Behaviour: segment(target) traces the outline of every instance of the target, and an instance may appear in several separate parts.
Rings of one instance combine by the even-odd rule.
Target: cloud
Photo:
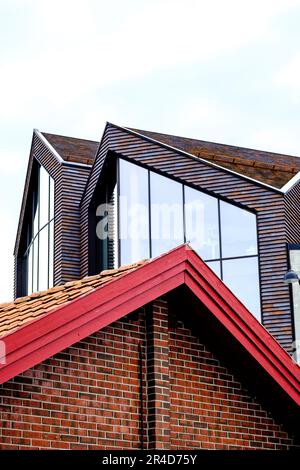
[[[100,89],[114,82],[118,82],[144,76],[157,70],[162,70],[172,67],[183,67],[187,64],[208,61],[224,52],[239,49],[267,34],[273,18],[281,12],[299,3],[292,0],[254,0],[250,2],[213,0],[207,1],[191,0],[184,2],[176,0],[164,0],[147,2],[127,1],[127,10],[122,10],[122,20],[118,16],[118,8],[122,2],[52,0],[40,2],[28,2],[32,9],[32,19],[23,34],[27,38],[28,28],[32,28],[32,41],[27,42],[28,47],[23,50],[21,42],[11,45],[20,51],[10,57],[6,55],[1,64],[2,75],[1,79],[0,102],[8,117],[17,116],[24,118],[31,106],[54,107],[58,110],[62,110],[76,100],[81,100],[88,91]],[[105,27],[107,21],[111,28]]]

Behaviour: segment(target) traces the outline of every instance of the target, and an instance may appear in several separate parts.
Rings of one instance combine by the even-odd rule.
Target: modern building
[[[15,246],[15,269],[14,302],[0,305],[0,416],[0,448],[62,448],[66,449],[111,448],[137,448],[287,449],[299,445],[300,369],[296,362],[300,352],[300,286],[298,280],[300,273],[300,158],[121,127],[107,123],[100,143],[34,131]]]

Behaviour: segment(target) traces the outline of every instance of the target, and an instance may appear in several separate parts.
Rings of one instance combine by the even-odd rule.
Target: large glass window
[[[256,216],[248,211],[239,208],[223,201],[220,201],[221,228],[222,244],[222,256],[226,258],[244,256],[257,255],[257,244],[256,221]]]
[[[295,282],[291,284],[292,297],[293,301],[294,330],[295,341],[293,355],[295,360],[300,364],[300,286],[299,282]],[[300,278],[300,244],[296,245],[289,245],[289,254],[290,268],[297,273]]]
[[[249,211],[231,204],[125,160],[117,159],[118,181],[115,187],[119,189],[114,199],[113,212],[118,214],[113,237],[119,243],[114,243],[117,253],[110,267],[132,263],[145,258],[157,256],[187,241],[210,267],[228,286],[255,316],[260,320],[260,296],[258,258],[256,215]],[[107,242],[103,242],[102,247],[108,246]],[[101,269],[106,268],[108,265],[102,264]]]
[[[223,273],[223,281],[234,293],[251,312],[253,314],[260,320],[260,303],[259,282],[258,261],[257,257],[249,257],[247,258],[239,258],[222,261]]]
[[[28,226],[27,248],[25,254],[27,261],[27,294],[37,291],[45,290],[53,286],[53,267],[54,245],[54,181],[41,165],[38,169],[36,187],[33,193],[32,202],[32,208],[31,219]]]
[[[150,171],[150,181],[151,207],[150,211],[151,229],[151,252],[153,258],[183,243],[184,241],[183,216],[183,189],[181,184]]]
[[[120,264],[125,265],[143,259],[150,258],[149,248],[149,221],[148,212],[149,202],[148,171],[143,168],[120,159],[119,164],[119,186],[120,190],[119,195],[120,225]]]
[[[217,199],[192,188],[188,187],[184,187],[185,201],[185,215],[186,241],[190,243],[203,259],[220,259],[219,238],[218,202]]]

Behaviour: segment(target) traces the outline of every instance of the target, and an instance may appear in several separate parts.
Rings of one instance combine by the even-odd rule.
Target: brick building
[[[299,272],[299,159],[292,157],[107,125],[100,143],[34,132],[15,247],[15,301],[0,305],[0,449],[291,449],[299,445],[299,368],[297,364],[299,329],[298,282],[288,286],[282,280],[296,280]]]

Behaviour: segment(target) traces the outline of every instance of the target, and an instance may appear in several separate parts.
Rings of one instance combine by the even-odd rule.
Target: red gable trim
[[[181,285],[186,284],[214,316],[253,357],[268,374],[275,380],[294,402],[300,405],[300,392],[299,387],[300,369],[276,341],[197,255],[185,244],[162,256],[96,289],[92,292],[29,323],[2,338],[6,345],[7,363],[0,367],[0,383],[4,382],[104,327]]]

